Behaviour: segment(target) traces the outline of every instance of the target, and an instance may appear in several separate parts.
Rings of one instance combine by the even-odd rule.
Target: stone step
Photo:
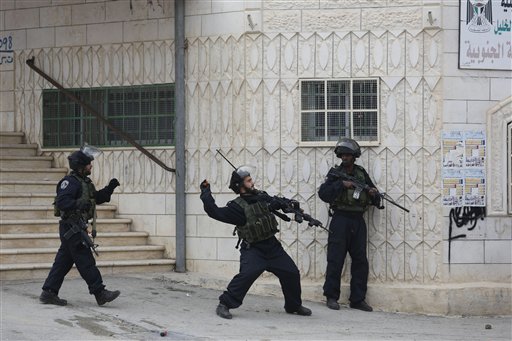
[[[96,250],[99,254],[99,256],[95,256],[97,260],[107,261],[120,260],[124,260],[128,259],[132,260],[153,259],[159,259],[163,258],[165,247],[163,246],[147,245],[142,245],[138,246],[99,246]],[[40,263],[45,263],[54,261],[58,248],[20,248],[16,249],[0,249],[0,264]]]
[[[0,221],[0,234],[12,234],[16,233],[23,234],[52,233],[58,232],[58,218],[54,217],[51,219],[37,219],[33,220],[29,219],[3,220]],[[132,221],[131,219],[119,218],[113,219],[97,219],[97,229],[98,233],[104,233],[101,231],[116,232],[129,232]]]
[[[6,180],[0,179],[0,192],[3,193],[7,192],[14,193],[29,193],[27,192],[36,193],[55,193],[58,181],[43,180],[41,181],[25,180]]]
[[[171,259],[153,259],[151,260],[115,260],[109,261],[97,260],[97,265],[102,275],[110,275],[130,273],[151,272],[170,272],[174,270],[175,260]],[[0,264],[0,280],[38,279],[42,279],[46,278],[53,263],[28,263],[26,264]],[[66,276],[66,278],[76,278],[80,276],[75,267]]]
[[[53,157],[49,156],[6,156],[0,155],[0,163],[2,166],[2,168],[16,168],[33,169],[50,168],[52,165]]]
[[[53,203],[55,195],[55,192],[51,193],[6,193],[2,192],[0,195],[0,206],[10,206],[33,205],[35,206],[40,205],[48,205]]]
[[[18,132],[0,132],[0,144],[19,144],[23,143],[24,133]]]
[[[23,219],[43,219],[54,218],[54,209],[52,205],[43,205],[35,206],[31,205],[25,206],[5,206],[1,205],[0,208],[0,221],[6,219],[6,220]],[[99,218],[114,218],[117,207],[114,205],[102,204],[104,205],[98,205],[96,209],[98,219]]]
[[[1,249],[26,248],[44,248],[51,247],[56,248],[60,246],[60,239],[58,233],[37,233],[32,234],[0,234]],[[95,243],[103,246],[114,246],[137,245],[147,245],[148,232],[103,232],[99,231],[95,240]]]
[[[36,156],[38,144],[0,144],[0,155],[3,156]]]
[[[48,168],[44,169],[20,168],[4,168],[2,163],[2,167],[0,167],[0,181],[9,180],[45,180],[58,181],[64,177],[67,174],[68,170],[67,168]]]

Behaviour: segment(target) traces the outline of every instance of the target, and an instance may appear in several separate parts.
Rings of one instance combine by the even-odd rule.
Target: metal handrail
[[[45,79],[57,88],[67,97],[73,101],[79,104],[88,112],[94,116],[103,123],[115,133],[122,138],[132,145],[157,164],[165,170],[171,172],[176,172],[176,168],[171,168],[166,165],[159,159],[139,144],[130,136],[122,130],[116,127],[89,105],[77,97],[72,93],[36,66],[34,64],[35,57],[34,56],[31,58],[26,60],[26,64]]]

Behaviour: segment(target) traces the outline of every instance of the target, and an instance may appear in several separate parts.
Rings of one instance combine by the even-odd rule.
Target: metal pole
[[[185,36],[184,32],[185,0],[175,0],[175,106],[176,119],[175,124],[175,135],[176,139],[175,143],[176,159],[176,252],[176,259],[175,272],[186,272],[186,242],[186,216],[185,183],[186,174],[185,161]]]

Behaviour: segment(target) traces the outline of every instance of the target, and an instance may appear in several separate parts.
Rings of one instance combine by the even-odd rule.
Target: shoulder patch
[[[63,189],[67,188],[68,184],[69,186],[69,181],[67,180],[63,180],[61,183],[60,188]]]

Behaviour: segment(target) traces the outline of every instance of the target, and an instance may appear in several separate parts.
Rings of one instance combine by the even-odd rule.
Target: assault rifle
[[[330,233],[331,231],[327,228],[323,226],[322,222],[312,217],[311,215],[304,213],[303,209],[300,208],[300,204],[298,201],[284,197],[272,196],[261,190],[258,194],[264,196],[266,201],[270,203],[276,203],[279,208],[285,213],[289,213],[294,214],[294,221],[301,224],[304,220],[308,222],[308,226],[312,226],[319,227],[325,230]],[[274,209],[270,210],[276,215],[282,219],[286,221],[292,221],[289,217],[281,213]]]
[[[84,218],[80,218],[79,221],[80,225],[81,243],[86,247],[90,248],[96,255],[97,256],[99,256],[99,254],[96,250],[96,249],[99,245],[98,244],[94,244],[93,240],[90,238],[87,232],[87,223],[82,219]]]
[[[303,221],[307,221],[309,226],[316,226],[321,228],[329,232],[331,232],[328,228],[324,227],[322,223],[308,214],[304,213],[303,209],[300,208],[300,204],[297,200],[289,199],[284,197],[272,196],[263,191],[259,191],[258,195],[262,195],[269,204],[274,203],[285,213],[294,213],[294,220],[298,223],[302,223]],[[288,216],[277,211],[277,209],[271,209],[271,212],[278,216],[280,218],[286,221],[292,221]],[[216,151],[236,170],[237,168],[217,149]]]
[[[354,199],[358,199],[360,194],[363,190],[370,191],[370,186],[356,178],[334,167],[333,167],[328,171],[327,177],[332,177],[346,181],[352,182],[356,189],[354,193]],[[409,213],[409,210],[395,202],[390,196],[385,193],[378,192],[377,194],[380,198],[385,200],[405,211]],[[383,209],[384,207],[381,203],[381,206],[376,206],[380,209]]]

